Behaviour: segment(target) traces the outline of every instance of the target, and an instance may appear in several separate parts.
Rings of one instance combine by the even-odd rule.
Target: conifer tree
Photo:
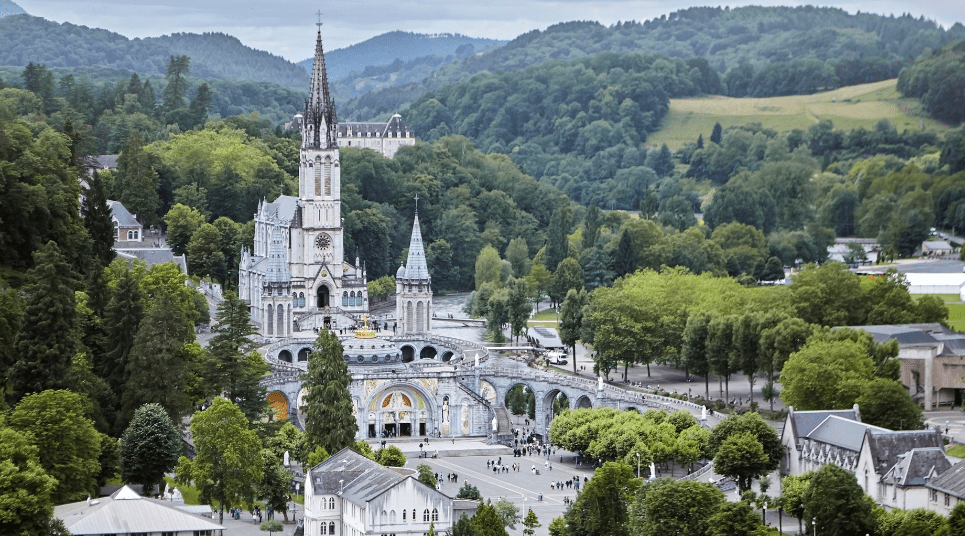
[[[722,127],[719,122],[714,125],[710,139],[711,142],[718,144],[720,144],[722,140]]]
[[[121,276],[105,310],[103,323],[105,335],[105,339],[103,343],[104,353],[94,366],[97,374],[107,382],[118,401],[122,400],[128,376],[127,365],[143,315],[142,293],[136,279],[126,269]]]
[[[240,408],[249,420],[255,420],[261,417],[266,405],[266,391],[258,383],[269,368],[257,352],[250,354],[255,345],[250,337],[257,332],[251,324],[247,305],[237,297],[236,293],[230,291],[225,293],[224,298],[218,307],[216,326],[212,329],[216,334],[212,339],[209,347],[210,357],[205,366],[204,376],[209,392],[227,392],[229,399],[236,400]]]
[[[586,250],[594,246],[600,235],[600,227],[602,223],[602,212],[597,206],[595,200],[587,210],[584,219],[582,242],[582,249]]]
[[[531,536],[535,534],[535,529],[542,526],[539,522],[537,517],[534,511],[530,509],[527,514],[522,523],[524,527],[523,532],[526,536]]]
[[[122,398],[122,413],[118,421],[125,429],[137,408],[146,403],[158,403],[163,407],[173,421],[178,422],[185,411],[190,408],[192,401],[186,393],[189,382],[191,365],[188,361],[184,346],[193,341],[193,327],[168,294],[162,292],[139,326],[126,368],[128,378]]]
[[[569,255],[568,242],[567,237],[570,225],[570,211],[568,207],[560,207],[555,210],[551,216],[547,233],[547,242],[545,250],[545,266],[552,268],[556,267]]]
[[[25,394],[67,387],[72,358],[79,348],[74,291],[78,283],[76,276],[55,242],[50,241],[33,254],[35,266],[27,272],[27,284],[24,290],[27,297],[24,312],[24,319],[17,340],[18,358],[10,369],[9,379],[12,384],[14,401],[20,400]]]
[[[121,437],[120,460],[121,475],[124,482],[143,484],[145,495],[150,495],[156,484],[160,490],[164,475],[172,470],[177,463],[181,448],[181,438],[177,428],[162,407],[157,404],[144,404],[135,411],[133,418]]]
[[[107,203],[108,199],[106,186],[100,173],[94,171],[88,179],[88,186],[84,191],[84,197],[81,207],[81,213],[91,246],[90,252],[94,259],[99,261],[101,266],[108,266],[117,255],[113,249],[114,231],[110,208]]]
[[[169,112],[182,107],[185,99],[187,82],[185,78],[190,73],[190,57],[184,55],[180,56],[171,56],[167,68],[166,76],[168,80],[167,86],[164,88],[162,96],[165,111]]]
[[[323,329],[315,343],[315,351],[308,356],[308,373],[304,377],[304,388],[308,391],[305,398],[306,408],[305,438],[307,450],[311,451],[320,445],[333,454],[345,447],[354,445],[357,431],[357,423],[353,414],[351,397],[348,389],[351,379],[343,355],[343,348],[335,334]]]
[[[149,157],[143,150],[143,142],[139,130],[134,130],[124,145],[118,158],[118,176],[115,185],[115,194],[117,198],[142,224],[154,222],[160,201],[157,191],[157,174],[150,164]]]
[[[617,250],[615,251],[614,266],[615,276],[620,277],[633,272],[636,265],[636,254],[634,250],[631,235],[626,231],[622,231]]]

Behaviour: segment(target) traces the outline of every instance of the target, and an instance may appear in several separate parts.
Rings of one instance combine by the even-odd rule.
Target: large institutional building
[[[296,332],[331,327],[343,327],[360,319],[369,309],[366,272],[357,255],[353,262],[344,258],[340,195],[340,168],[339,147],[352,145],[372,148],[391,158],[400,146],[414,144],[414,134],[396,114],[387,124],[364,123],[338,124],[335,108],[330,96],[320,31],[317,40],[309,97],[303,114],[296,116],[291,126],[302,129],[298,197],[283,195],[271,202],[260,202],[255,217],[254,251],[242,251],[239,269],[239,297],[249,304],[252,321],[265,339],[286,339]],[[402,286],[417,298],[407,301],[402,329],[412,332],[428,331],[431,295],[417,216],[412,239],[418,242],[418,250],[408,253],[412,274]]]

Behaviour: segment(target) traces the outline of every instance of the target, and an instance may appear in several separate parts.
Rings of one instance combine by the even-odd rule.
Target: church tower
[[[397,288],[397,307],[396,318],[400,321],[397,334],[402,335],[414,333],[428,333],[431,328],[432,295],[430,277],[426,261],[417,208],[416,209],[406,264],[398,269],[396,276]]]

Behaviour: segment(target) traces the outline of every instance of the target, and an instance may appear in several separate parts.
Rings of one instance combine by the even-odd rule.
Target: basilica
[[[367,312],[369,307],[366,273],[357,256],[353,259],[344,259],[340,190],[340,166],[337,115],[330,96],[321,37],[319,30],[309,95],[300,125],[302,136],[299,164],[299,189],[297,197],[283,195],[271,202],[260,201],[255,217],[254,251],[243,250],[239,266],[239,297],[249,305],[251,321],[267,341],[289,338],[296,332],[348,326]]]

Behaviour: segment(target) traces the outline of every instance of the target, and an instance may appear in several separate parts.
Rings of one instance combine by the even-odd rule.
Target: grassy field
[[[965,445],[954,445],[946,449],[946,453],[951,456],[958,458],[965,458]]]
[[[670,100],[670,108],[660,130],[651,134],[647,140],[647,145],[658,146],[665,143],[674,151],[687,143],[695,142],[699,134],[709,137],[715,123],[719,121],[724,128],[755,122],[778,131],[785,131],[797,128],[805,130],[820,120],[830,119],[838,129],[848,130],[861,127],[871,130],[880,119],[888,119],[900,132],[909,128],[917,128],[920,120],[928,128],[944,132],[949,127],[930,119],[916,116],[922,107],[916,99],[903,98],[896,90],[896,79],[847,87],[811,95],[758,98],[737,98],[714,96]]]
[[[557,314],[555,310],[551,308],[542,310],[535,314],[533,319],[527,322],[527,326],[530,327],[540,326],[553,328],[557,328]],[[533,322],[533,320],[541,321],[539,322]]]

